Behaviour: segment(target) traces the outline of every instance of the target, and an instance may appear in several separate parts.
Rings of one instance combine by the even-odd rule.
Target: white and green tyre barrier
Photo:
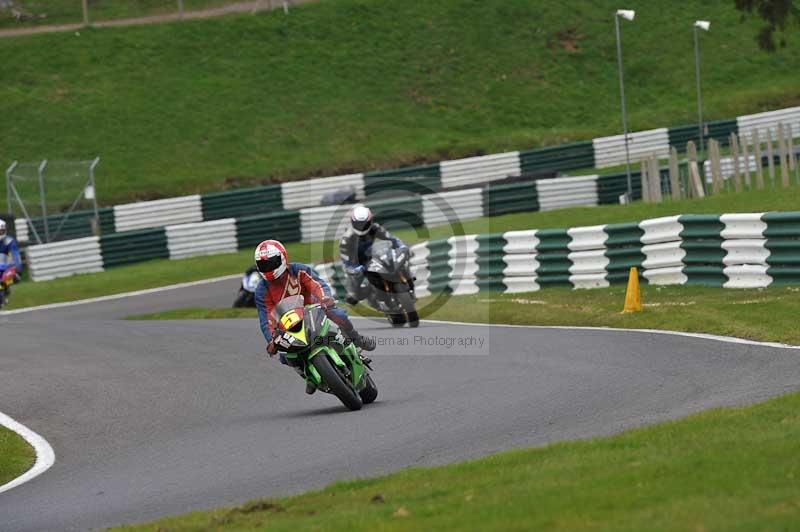
[[[631,266],[637,267],[643,282],[657,285],[692,284],[736,288],[752,288],[800,283],[800,212],[712,215],[683,215],[651,219],[636,223],[615,224],[565,229],[535,230],[453,237],[414,246],[412,263],[417,279],[417,293],[421,296],[447,291],[456,294],[468,294],[486,290],[509,292],[527,292],[549,287],[597,288],[626,282]]]

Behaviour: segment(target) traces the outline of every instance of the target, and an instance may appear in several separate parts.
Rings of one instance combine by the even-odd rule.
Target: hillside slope
[[[619,2],[579,0],[557,4],[543,0],[506,0],[502,3],[479,0],[332,0],[298,8],[289,15],[268,13],[154,26],[96,30],[8,39],[0,43],[4,67],[0,72],[0,161],[102,157],[99,173],[99,199],[107,204],[318,175],[325,175],[578,140],[620,132],[613,13]],[[800,41],[772,56],[758,50],[753,39],[758,21],[741,22],[731,0],[648,2],[639,0],[625,5],[637,9],[636,21],[624,25],[626,81],[633,130],[689,123],[695,120],[694,75],[691,22],[700,17],[712,20],[712,32],[703,36],[704,98],[709,120],[800,103],[796,72],[800,63]]]

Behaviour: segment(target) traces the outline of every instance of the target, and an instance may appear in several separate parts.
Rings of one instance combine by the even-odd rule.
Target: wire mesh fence
[[[19,218],[27,219],[32,241],[39,243],[57,241],[62,235],[62,231],[75,212],[91,212],[87,222],[93,224],[96,234],[99,221],[94,172],[100,158],[91,160],[81,161],[67,161],[13,162],[6,172],[6,206],[9,213]]]

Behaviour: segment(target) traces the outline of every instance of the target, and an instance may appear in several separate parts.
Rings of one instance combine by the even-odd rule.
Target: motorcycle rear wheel
[[[327,356],[321,353],[311,360],[312,364],[319,374],[323,382],[329,387],[331,392],[351,411],[360,410],[363,404],[362,399],[354,390],[334,366]]]
[[[406,316],[402,313],[397,314],[387,314],[387,318],[393,327],[403,327],[406,322]]]

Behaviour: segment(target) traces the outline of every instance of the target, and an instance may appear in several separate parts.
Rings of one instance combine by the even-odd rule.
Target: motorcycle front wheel
[[[349,410],[353,411],[360,410],[363,404],[362,399],[355,391],[334,366],[325,354],[320,353],[310,361],[319,374],[322,380],[329,388],[332,394],[336,396]]]
[[[376,386],[373,380],[369,374],[364,375],[365,385],[363,389],[359,393],[359,394],[364,404],[369,404],[374,402],[378,395],[378,391]]]
[[[419,316],[415,307],[415,303],[413,297],[410,292],[401,292],[394,294],[400,306],[405,310],[406,316],[406,320],[411,328],[419,327]]]
[[[243,289],[240,289],[238,294],[233,304],[233,308],[243,308],[248,306],[248,300],[250,293]]]

